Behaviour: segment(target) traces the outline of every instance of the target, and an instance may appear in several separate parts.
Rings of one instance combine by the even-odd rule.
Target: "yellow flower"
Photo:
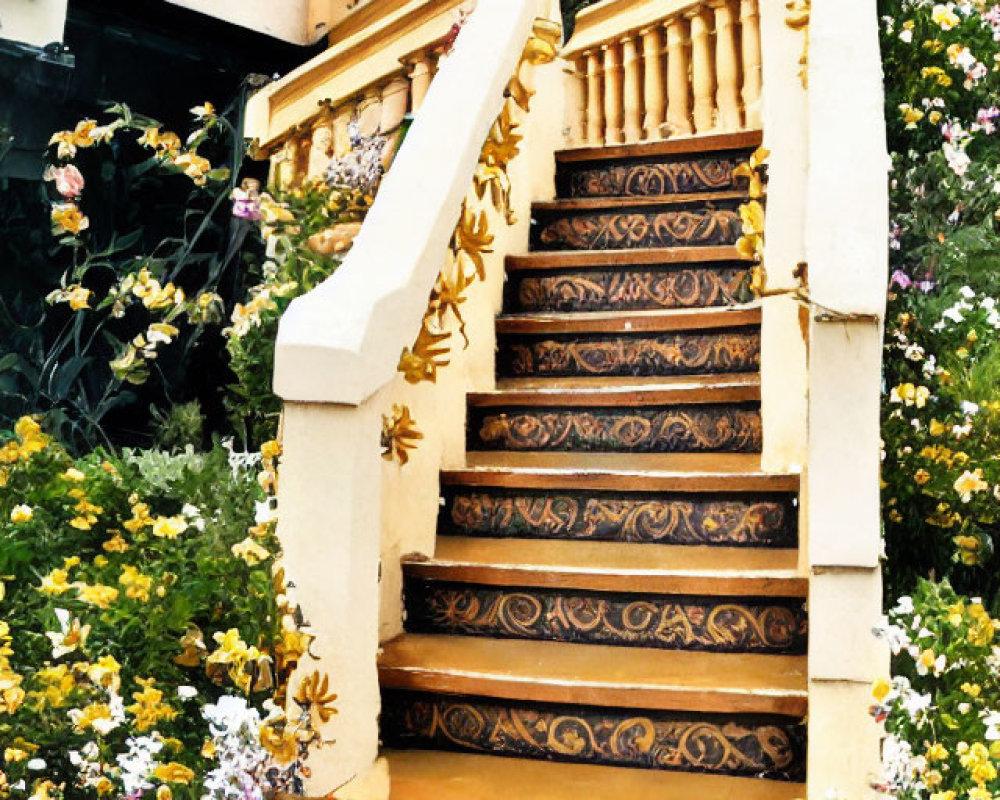
[[[948,5],[938,4],[933,7],[931,17],[932,21],[945,31],[950,30],[957,26],[961,23],[961,19]]]
[[[154,775],[158,780],[169,783],[187,784],[194,778],[195,774],[191,769],[176,762],[171,762],[166,764],[162,764],[156,767],[154,771]]]
[[[188,527],[187,521],[181,516],[165,517],[159,515],[153,523],[152,531],[153,535],[161,538],[174,539],[181,535]]]
[[[132,697],[136,702],[125,709],[135,717],[135,728],[140,732],[144,732],[153,728],[162,720],[172,720],[178,715],[177,711],[163,701],[163,692],[153,687],[156,681],[152,678],[144,679],[138,678],[137,683],[143,687],[141,691],[133,693]]]
[[[156,800],[172,800],[173,794],[170,788],[166,785],[162,785],[157,788],[156,793]]]
[[[100,584],[90,585],[78,582],[75,586],[77,590],[78,598],[83,602],[106,610],[119,596],[119,591],[112,587]]]
[[[174,132],[161,132],[158,127],[152,127],[145,130],[142,136],[138,139],[138,143],[153,148],[159,152],[173,154],[179,151],[181,144],[180,138]]]
[[[129,547],[128,543],[122,538],[120,532],[115,531],[112,538],[102,543],[102,547],[106,552],[121,553],[128,551]]]
[[[875,700],[880,703],[887,697],[891,690],[891,685],[889,681],[884,678],[879,678],[874,681],[872,688],[872,694]]]
[[[920,110],[913,107],[910,104],[904,103],[899,105],[899,109],[903,120],[907,128],[915,128],[917,123],[924,117],[924,113]]]
[[[941,120],[943,116],[941,112],[937,110],[933,110],[928,114],[928,118],[931,124],[937,125]]]
[[[260,450],[264,459],[272,459],[278,457],[281,453],[281,444],[276,440],[270,440],[262,444]]]
[[[968,502],[974,492],[985,491],[989,489],[989,484],[983,478],[981,467],[971,471],[967,470],[955,481],[954,486],[955,491],[959,494],[964,502]]]
[[[83,214],[75,203],[53,203],[50,215],[54,233],[67,232],[74,235],[78,234],[89,227],[89,219]]]
[[[948,756],[948,750],[941,744],[936,742],[928,746],[926,753],[926,758],[930,761],[944,761]]]
[[[206,181],[207,174],[211,169],[211,165],[208,160],[194,153],[183,153],[175,158],[173,163],[177,166],[181,168],[185,175],[191,178],[196,185],[203,185]]]
[[[93,524],[88,517],[78,516],[69,521],[70,526],[79,530],[90,530]]]
[[[113,656],[109,655],[104,655],[96,663],[91,665],[87,671],[88,678],[95,684],[104,688],[109,688],[117,691],[120,686],[120,672],[121,666]]]
[[[73,709],[68,712],[68,716],[73,724],[74,730],[78,733],[83,733],[92,729],[103,735],[114,729],[119,724],[114,720],[111,708],[105,703],[93,703],[81,709]]]
[[[925,771],[922,777],[922,781],[925,787],[929,788],[933,788],[940,785],[943,780],[943,775],[939,770],[933,769]]]
[[[29,754],[26,750],[16,747],[7,747],[4,751],[4,761],[7,763],[14,763],[19,762],[27,758]]]
[[[85,643],[91,629],[91,625],[81,625],[79,619],[75,618],[70,621],[68,612],[63,609],[56,609],[55,613],[60,623],[60,631],[46,631],[46,635],[52,644],[52,656],[57,659],[82,647]]]
[[[136,502],[131,506],[132,518],[124,522],[123,526],[132,533],[136,533],[145,527],[152,526],[154,522],[149,512],[149,504]]]
[[[81,482],[85,481],[86,477],[84,473],[75,467],[70,467],[61,475],[65,479],[74,482]]]
[[[288,764],[298,757],[299,745],[294,731],[286,729],[279,733],[268,725],[261,725],[259,733],[260,743],[274,758],[280,764]]]
[[[248,565],[253,566],[270,557],[271,553],[248,536],[247,538],[232,546],[231,551],[233,555],[245,561]]]
[[[10,516],[11,522],[16,524],[30,522],[33,517],[33,511],[31,507],[25,504],[20,504],[13,508]]]
[[[41,583],[39,587],[40,591],[48,595],[55,596],[63,594],[73,587],[68,582],[68,571],[64,569],[53,569],[50,573],[42,577]]]
[[[953,83],[952,79],[942,68],[934,66],[928,66],[921,69],[921,77],[934,80],[939,85],[943,87],[948,87]]]
[[[126,587],[126,596],[131,599],[136,599],[142,602],[148,601],[153,582],[152,578],[143,574],[134,566],[126,565],[122,567],[122,574],[119,579],[119,583]]]
[[[977,684],[971,684],[966,682],[961,685],[961,690],[973,698],[979,697],[982,688]]]
[[[939,436],[945,433],[946,427],[940,422],[933,418],[932,418],[929,424],[928,429],[931,436]]]
[[[919,485],[925,485],[929,481],[931,477],[930,473],[926,470],[921,468],[922,469],[918,469],[914,476],[914,481]]]

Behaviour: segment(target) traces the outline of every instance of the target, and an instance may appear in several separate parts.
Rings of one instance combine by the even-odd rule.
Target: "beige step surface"
[[[688,264],[710,264],[714,262],[744,262],[749,266],[751,262],[739,253],[735,246],[715,246],[711,247],[681,247],[610,250],[579,250],[547,251],[505,256],[506,271],[567,269]]]
[[[469,754],[414,750],[385,752],[392,781],[391,800],[797,800],[806,796],[805,785],[767,780],[577,764],[570,764]]]
[[[745,191],[726,191],[653,195],[608,196],[579,198],[565,198],[548,201],[540,201],[532,204],[533,211],[555,212],[574,211],[598,211],[609,209],[657,207],[710,203],[716,201],[744,201],[749,198]]]
[[[620,312],[615,311],[530,314],[511,314],[499,316],[496,321],[496,333],[511,335],[534,335],[588,333],[629,333],[704,330],[761,324],[762,317],[760,305]]]
[[[555,152],[557,164],[585,161],[598,161],[680,155],[707,155],[719,151],[759,147],[763,140],[762,130],[752,130],[732,133],[676,137],[648,143],[570,148]]]

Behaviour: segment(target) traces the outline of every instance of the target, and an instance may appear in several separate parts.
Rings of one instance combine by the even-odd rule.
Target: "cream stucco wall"
[[[4,0],[0,5],[0,39],[5,39],[41,47],[53,42],[62,42],[64,33],[68,0]]]

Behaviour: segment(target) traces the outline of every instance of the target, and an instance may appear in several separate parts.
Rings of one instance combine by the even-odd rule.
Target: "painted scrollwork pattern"
[[[447,496],[439,533],[469,536],[531,538],[698,545],[794,546],[796,541],[796,515],[791,496],[703,498],[692,499],[690,495],[588,495],[566,492],[509,492],[457,490]]]
[[[543,275],[528,275],[512,279],[511,301],[521,312],[545,312],[653,310],[727,305],[736,302],[739,289],[746,278],[748,270],[745,266],[728,266],[719,268],[699,267],[671,270],[601,270]]]
[[[635,163],[620,165],[610,165],[569,171],[567,185],[569,197],[645,196],[706,192],[733,189],[738,183],[732,172],[740,160],[733,158],[705,158],[692,160],[660,163]]]
[[[507,413],[474,409],[470,413],[470,449],[530,451],[675,452],[760,452],[762,442],[762,424],[758,405],[703,405],[618,409],[561,408],[557,409],[510,409]]]
[[[663,333],[652,335],[607,335],[582,338],[505,338],[500,340],[497,359],[498,373],[511,376],[633,376],[750,372],[758,371],[760,362],[760,330],[750,329],[704,332],[695,331]]]
[[[551,705],[527,706],[474,697],[430,695],[389,689],[383,693],[382,737],[390,747],[433,747],[532,758],[593,763],[654,769],[691,771],[800,781],[804,775],[804,725],[796,718],[776,716],[685,715],[641,710]]]
[[[806,642],[806,617],[802,601],[793,599],[704,598],[618,594],[534,588],[519,589],[410,579],[407,583],[407,629],[411,631],[600,644],[721,652],[804,653]]]
[[[543,250],[579,249],[586,250],[613,250],[637,248],[663,248],[681,246],[709,246],[732,245],[739,239],[743,227],[738,210],[729,207],[715,208],[706,207],[664,211],[634,211],[590,213],[579,213],[555,216],[545,215],[540,218],[536,238],[537,248]]]

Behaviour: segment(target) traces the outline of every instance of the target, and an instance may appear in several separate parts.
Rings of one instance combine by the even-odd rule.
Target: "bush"
[[[310,642],[275,559],[273,490],[278,447],[268,442],[260,457],[217,446],[206,452],[126,451],[120,455],[97,451],[75,460],[26,416],[0,450],[0,607],[0,742],[4,744],[0,797],[95,797],[259,797],[268,787],[298,791],[307,744],[315,740],[314,723],[328,719],[333,698],[319,674],[303,682],[295,694],[299,716],[284,717],[287,680]]]

